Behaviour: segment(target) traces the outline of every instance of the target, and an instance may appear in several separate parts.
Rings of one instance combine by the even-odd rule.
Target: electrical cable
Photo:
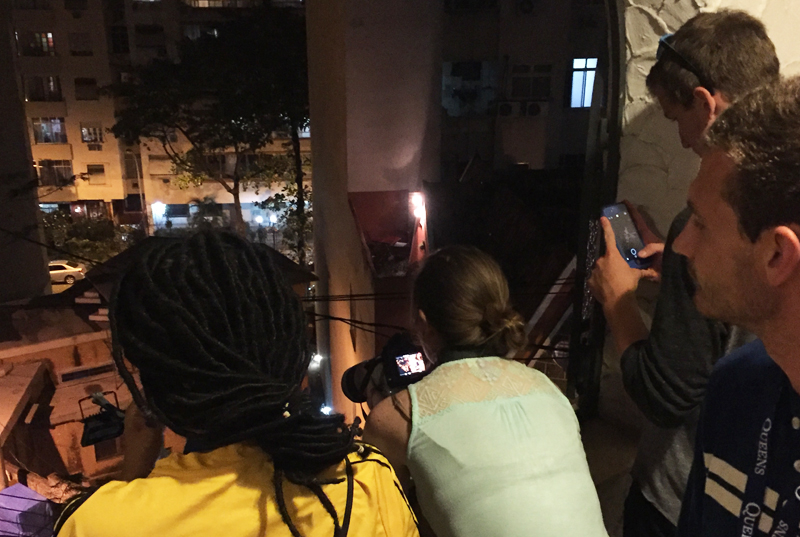
[[[379,323],[372,323],[353,319],[349,319],[322,314],[314,312],[313,314],[317,317],[324,319],[335,320],[366,326],[369,326],[379,328],[386,328],[398,330],[402,331],[407,330],[405,327],[394,325]]]

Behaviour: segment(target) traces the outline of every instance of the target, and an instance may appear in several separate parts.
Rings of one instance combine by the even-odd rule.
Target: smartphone
[[[620,253],[630,267],[638,269],[644,269],[650,267],[653,261],[648,258],[639,258],[638,253],[645,245],[624,203],[618,203],[603,207],[601,211],[602,216],[608,218],[616,237],[616,245]]]

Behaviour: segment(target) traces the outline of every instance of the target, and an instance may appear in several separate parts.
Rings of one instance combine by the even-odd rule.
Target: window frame
[[[35,162],[34,166],[36,171],[39,186],[62,186],[69,183],[74,174],[71,160],[63,159],[42,159]]]
[[[62,102],[64,99],[59,75],[26,75],[23,80],[23,86],[26,102]],[[34,86],[39,86],[34,89],[41,91],[35,96],[32,91]]]
[[[101,122],[80,122],[81,140],[82,142],[88,144],[100,144],[104,143],[104,134],[102,124]]]
[[[593,93],[596,76],[599,66],[599,58],[584,57],[582,58],[572,58],[572,64],[569,91],[567,95],[567,103],[570,109],[580,109],[591,108],[594,97]],[[577,94],[578,85],[580,85],[580,95],[576,101]]]
[[[53,32],[28,30],[15,30],[15,39],[17,43],[18,56],[25,57],[44,57],[57,55]],[[25,36],[32,37],[29,41],[20,38]]]
[[[33,133],[34,144],[66,144],[68,141],[66,130],[66,123],[63,117],[32,117],[31,122]],[[54,124],[58,124],[58,134],[55,135]],[[49,134],[46,136],[43,127],[47,126]],[[48,135],[52,141],[45,141]],[[40,128],[37,130],[37,121]]]

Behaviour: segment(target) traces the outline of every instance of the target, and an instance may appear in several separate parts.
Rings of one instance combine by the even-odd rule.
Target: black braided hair
[[[321,489],[318,474],[356,451],[357,424],[347,427],[341,414],[324,415],[299,388],[310,361],[305,318],[299,301],[275,267],[268,253],[229,233],[204,231],[183,240],[150,239],[117,284],[110,308],[114,360],[135,400],[147,417],[154,415],[178,434],[191,438],[210,450],[245,440],[257,443],[271,458],[274,464],[276,497],[283,520],[295,536],[300,536],[288,513],[281,484],[283,477],[314,492],[333,519],[336,534],[340,524],[334,508]],[[138,369],[146,400],[124,362],[125,358]]]

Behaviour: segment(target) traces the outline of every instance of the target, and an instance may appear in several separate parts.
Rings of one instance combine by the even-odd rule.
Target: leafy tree
[[[303,180],[304,175],[299,132],[308,126],[308,92],[305,21],[296,11],[266,6],[220,27],[216,36],[208,35],[184,44],[179,64],[156,60],[139,70],[134,81],[111,87],[110,92],[123,99],[123,106],[112,129],[115,135],[130,143],[151,139],[157,141],[171,160],[181,184],[188,185],[211,181],[219,183],[234,199],[233,228],[243,235],[246,230],[241,210],[240,195],[243,190],[264,188],[274,180],[274,174],[259,164],[259,155],[271,143],[275,132],[288,133],[291,139],[288,155],[293,161],[293,177],[298,193],[294,210],[297,221],[306,222]],[[301,263],[305,263],[305,238],[301,236]],[[221,160],[226,153],[233,156],[223,167]]]
[[[277,214],[278,218],[277,226],[281,234],[283,248],[281,252],[300,264],[313,261],[311,243],[313,231],[313,203],[311,187],[304,185],[303,198],[306,205],[302,218],[298,218],[297,212],[293,208],[296,204],[298,199],[296,183],[287,182],[283,184],[281,191],[271,196],[257,205]]]
[[[86,218],[74,219],[68,212],[57,211],[42,214],[42,223],[46,244],[59,250],[49,250],[52,259],[63,259],[83,263],[88,259],[101,263],[120,253],[143,237],[143,232],[138,226],[118,225],[107,219],[96,219]],[[69,254],[61,253],[65,251]]]

